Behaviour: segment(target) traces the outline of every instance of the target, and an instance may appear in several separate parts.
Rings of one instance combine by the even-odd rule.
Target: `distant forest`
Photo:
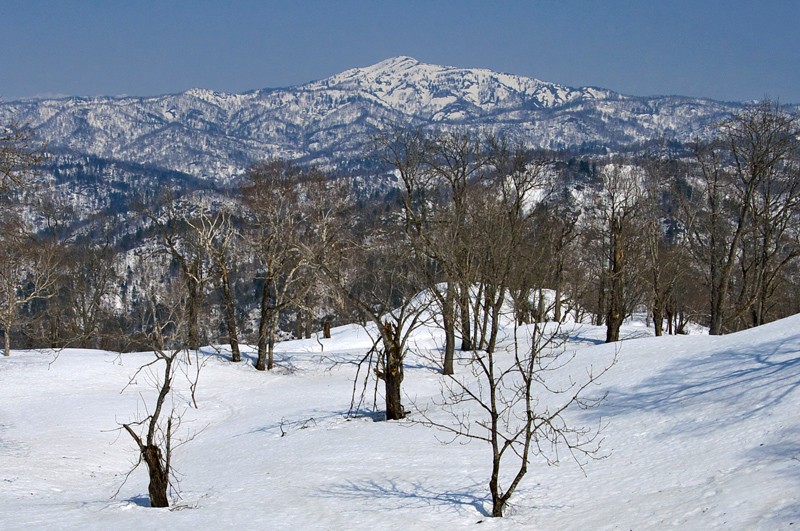
[[[634,313],[646,314],[657,335],[685,333],[690,322],[707,326],[711,335],[732,332],[800,312],[800,210],[800,118],[770,100],[747,108],[717,125],[715,138],[691,145],[660,139],[613,153],[595,144],[573,152],[535,150],[498,135],[472,129],[437,133],[389,126],[374,135],[372,157],[360,166],[391,177],[378,186],[362,176],[276,159],[255,162],[233,185],[219,186],[188,175],[63,153],[46,153],[30,129],[16,123],[0,124],[0,318],[6,356],[12,348],[75,346],[119,350],[148,349],[155,321],[170,315],[169,345],[197,349],[202,344],[230,344],[234,361],[239,360],[239,341],[258,345],[258,370],[272,368],[274,343],[284,337],[307,337],[336,323],[372,321],[385,329],[384,348],[390,350],[404,324],[400,311],[422,291],[430,292],[447,339],[442,359],[446,371],[455,350],[491,349],[504,305],[511,301],[519,319],[526,322],[572,319],[607,326],[607,341],[618,341],[621,323]]]

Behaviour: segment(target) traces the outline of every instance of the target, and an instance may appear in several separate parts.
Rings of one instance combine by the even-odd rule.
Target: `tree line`
[[[432,133],[388,126],[373,136],[373,158],[394,177],[394,188],[382,199],[367,201],[358,198],[351,179],[282,160],[256,161],[228,195],[187,194],[178,189],[147,190],[129,215],[140,240],[133,252],[119,248],[120,218],[77,211],[72,198],[53,195],[36,171],[46,154],[29,129],[14,123],[4,126],[1,140],[0,324],[5,338],[22,346],[135,348],[142,324],[130,321],[144,282],[181,285],[187,309],[187,341],[192,348],[211,341],[230,343],[236,362],[240,335],[259,346],[258,369],[272,368],[272,348],[282,327],[300,337],[325,321],[343,322],[353,317],[382,321],[381,300],[388,308],[426,288],[435,297],[445,334],[443,370],[450,373],[455,349],[491,348],[496,330],[491,326],[506,297],[512,298],[525,320],[576,318],[607,326],[607,341],[619,340],[620,324],[634,312],[646,312],[657,334],[683,332],[690,321],[705,325],[713,335],[755,326],[797,312],[798,119],[768,100],[719,123],[715,139],[679,149],[665,140],[655,140],[633,154],[576,158],[553,152],[536,152],[496,134],[471,131]],[[164,267],[158,278],[143,278],[135,272],[136,260],[160,261]],[[394,286],[397,276],[409,285]]]

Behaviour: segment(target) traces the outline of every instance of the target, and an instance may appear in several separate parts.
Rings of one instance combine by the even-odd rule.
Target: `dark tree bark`
[[[653,308],[653,323],[655,335],[657,337],[661,337],[663,334],[663,324],[664,318],[662,309],[663,305],[660,301],[654,301]]]
[[[168,471],[164,469],[162,455],[160,450],[157,446],[149,445],[144,448],[143,453],[143,458],[148,468],[150,480],[148,487],[148,491],[152,507],[161,508],[169,507],[169,502],[167,494],[169,485]]]
[[[606,312],[605,308],[606,298],[606,272],[601,272],[598,282],[597,301],[597,311],[595,315],[595,326],[603,326]]]
[[[198,350],[200,347],[199,312],[202,295],[201,288],[194,275],[189,274],[186,278],[188,294],[188,342],[190,350]],[[196,271],[197,267],[191,268]]]
[[[462,282],[460,286],[460,294],[459,305],[461,321],[461,334],[462,340],[461,347],[461,351],[469,351],[473,350],[471,338],[470,298],[470,284],[466,282]]]
[[[454,371],[455,344],[456,340],[455,333],[455,289],[452,282],[448,282],[444,303],[442,309],[443,313],[442,317],[445,334],[445,345],[443,361],[443,375],[452,375]]]
[[[164,445],[163,452],[157,440],[157,434],[163,406],[171,389],[173,374],[173,362],[177,359],[178,353],[167,354],[163,352],[157,352],[158,358],[165,361],[164,378],[162,382],[153,412],[146,420],[148,429],[145,440],[140,437],[129,424],[123,424],[124,429],[132,436],[139,448],[141,459],[147,466],[150,480],[148,490],[152,507],[169,507],[168,495],[171,453],[172,427],[172,413],[167,420],[166,429],[162,443]]]
[[[227,268],[224,268],[221,277],[221,283],[223,288],[224,306],[226,323],[231,349],[231,361],[236,362],[241,362],[241,355],[239,346],[237,326],[235,316],[235,304],[233,298],[231,286]]]
[[[296,339],[303,339],[304,332],[303,319],[303,310],[298,307],[296,317]]]
[[[399,420],[405,417],[406,413],[402,405],[401,385],[404,378],[403,367],[403,355],[397,327],[390,323],[386,323],[382,336],[385,359],[385,370],[383,377],[385,385],[386,403],[386,420]]]
[[[258,335],[258,354],[257,358],[256,369],[261,371],[268,370],[272,370],[274,362],[271,349],[269,349],[268,340],[270,335],[269,330],[273,317],[274,309],[271,304],[271,292],[272,278],[268,276],[264,281],[262,289],[260,307],[260,315]]]
[[[609,307],[606,317],[607,329],[606,342],[612,342],[619,341],[620,335],[620,330],[625,314],[625,304],[624,291],[625,287],[623,266],[624,262],[624,252],[621,223],[617,217],[611,224],[611,251],[609,273],[610,280]]]

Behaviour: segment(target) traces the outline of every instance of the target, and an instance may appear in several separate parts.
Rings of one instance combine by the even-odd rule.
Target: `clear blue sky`
[[[143,96],[177,92],[196,87],[232,92],[300,84],[398,55],[408,55],[424,62],[465,67],[480,67],[575,86],[597,86],[635,95],[678,94],[728,100],[759,99],[767,95],[787,103],[800,103],[800,0],[638,0],[407,1],[274,1],[0,0],[0,95],[5,101],[42,94]]]

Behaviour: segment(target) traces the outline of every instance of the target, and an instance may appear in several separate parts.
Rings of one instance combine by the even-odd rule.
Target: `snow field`
[[[574,325],[569,345],[577,351],[566,372],[554,373],[553,378],[580,377],[588,366],[600,368],[616,355],[617,363],[590,393],[609,397],[596,409],[569,413],[578,425],[605,425],[602,460],[587,462],[583,471],[566,455],[556,467],[534,459],[503,520],[488,517],[489,446],[480,442],[439,444],[448,435],[412,422],[379,422],[376,414],[347,419],[356,366],[345,362],[360,359],[372,343],[366,331],[355,326],[337,327],[329,340],[301,340],[278,344],[275,371],[261,374],[252,368],[254,354],[245,349],[243,364],[234,364],[208,347],[197,390],[198,409],[192,409],[186,380],[177,377],[174,407],[185,412],[180,435],[195,433],[194,439],[175,451],[175,466],[181,474],[181,499],[170,510],[148,508],[146,471],[142,465],[111,500],[136,456],[130,436],[115,430],[121,422],[130,422],[155,393],[146,372],[124,387],[137,368],[153,358],[149,353],[118,354],[85,350],[64,350],[54,359],[53,353],[16,351],[0,361],[0,526],[4,529],[460,529],[478,524],[487,529],[788,529],[800,524],[800,423],[798,419],[800,368],[800,315],[726,337],[690,336],[630,339],[616,345],[601,345],[605,330],[587,325]],[[407,363],[404,386],[406,407],[419,406],[443,421],[448,417],[431,403],[439,397],[441,377],[425,358],[439,355],[440,332],[425,328],[417,331]],[[625,326],[623,337],[640,337],[648,332],[641,322]]]

